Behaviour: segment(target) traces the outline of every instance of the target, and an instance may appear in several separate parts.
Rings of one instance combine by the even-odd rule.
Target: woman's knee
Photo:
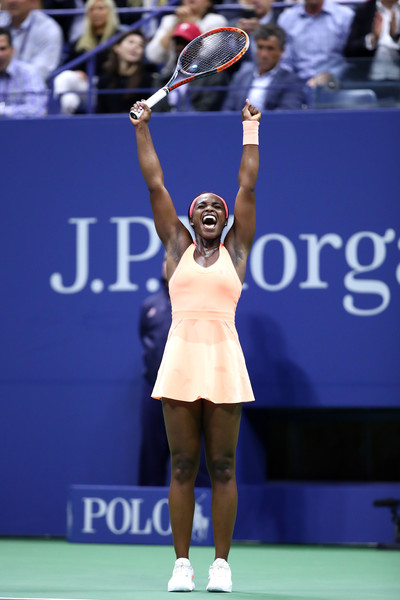
[[[176,482],[181,483],[186,483],[195,480],[199,466],[199,456],[191,456],[186,454],[180,453],[176,453],[171,456],[171,476]]]
[[[212,482],[216,482],[225,484],[236,478],[235,477],[235,458],[232,456],[222,456],[213,459],[209,461],[208,466]]]

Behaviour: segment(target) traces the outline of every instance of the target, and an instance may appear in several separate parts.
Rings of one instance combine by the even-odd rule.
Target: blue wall
[[[0,534],[64,535],[67,490],[70,484],[136,485],[137,481],[137,456],[140,439],[138,421],[141,374],[141,351],[136,328],[140,304],[159,276],[162,252],[152,224],[146,189],[137,166],[134,130],[126,117],[81,117],[0,122],[2,156],[0,167],[2,217],[0,221],[2,251],[0,423],[1,455]],[[398,142],[400,111],[373,112],[309,112],[263,115],[261,137],[261,169],[257,188],[258,214],[256,238],[236,322],[259,406],[400,407],[399,285],[400,281],[399,252],[400,247]],[[233,206],[241,151],[240,115],[203,114],[194,116],[153,115],[152,132],[164,168],[166,184],[182,216],[193,196],[206,189],[215,190]],[[238,476],[241,483],[259,482],[259,466],[254,453],[258,447],[247,422],[243,423]]]

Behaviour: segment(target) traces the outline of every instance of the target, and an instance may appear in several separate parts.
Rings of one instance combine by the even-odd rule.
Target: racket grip
[[[150,108],[154,106],[164,98],[168,95],[169,91],[167,87],[163,87],[156,92],[145,101],[146,105]],[[141,112],[141,111],[137,113],[131,109],[130,114],[130,115],[132,119],[136,119],[140,116]]]

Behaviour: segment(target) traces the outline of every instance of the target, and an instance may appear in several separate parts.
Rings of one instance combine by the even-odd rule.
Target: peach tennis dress
[[[218,260],[211,266],[206,268],[196,264],[194,257],[195,244],[191,244],[184,253],[169,282],[169,289],[172,307],[172,322],[152,396],[159,399],[163,397],[190,402],[203,398],[216,403],[237,403],[255,401],[245,362],[235,325],[235,311],[242,289],[242,285],[226,248],[221,243]]]

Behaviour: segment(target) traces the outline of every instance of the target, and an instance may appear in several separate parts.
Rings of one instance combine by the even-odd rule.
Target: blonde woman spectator
[[[177,25],[181,23],[194,23],[200,30],[203,33],[212,29],[227,26],[227,21],[225,17],[213,12],[214,5],[213,0],[182,0],[182,2],[176,9],[174,14],[164,16],[161,20],[160,25],[153,38],[148,44],[146,50],[146,56],[149,62],[159,66],[166,66],[167,69],[172,68],[176,60],[173,38],[173,33]]]
[[[116,3],[112,0],[89,0],[86,4],[85,13],[84,28],[83,33],[76,43],[73,52],[78,55],[93,49],[98,45],[108,40],[119,30],[120,26],[119,18],[116,9]]]
[[[66,63],[88,52],[113,37],[121,29],[115,3],[111,0],[88,0],[85,10],[84,30],[82,36],[77,40],[68,57]],[[54,83],[54,93],[60,97],[61,112],[65,114],[75,113],[84,104],[89,86],[89,82],[85,62],[76,70],[65,70],[56,77]],[[97,54],[95,62],[95,76],[98,77],[102,71],[103,65],[108,55],[108,49]]]

